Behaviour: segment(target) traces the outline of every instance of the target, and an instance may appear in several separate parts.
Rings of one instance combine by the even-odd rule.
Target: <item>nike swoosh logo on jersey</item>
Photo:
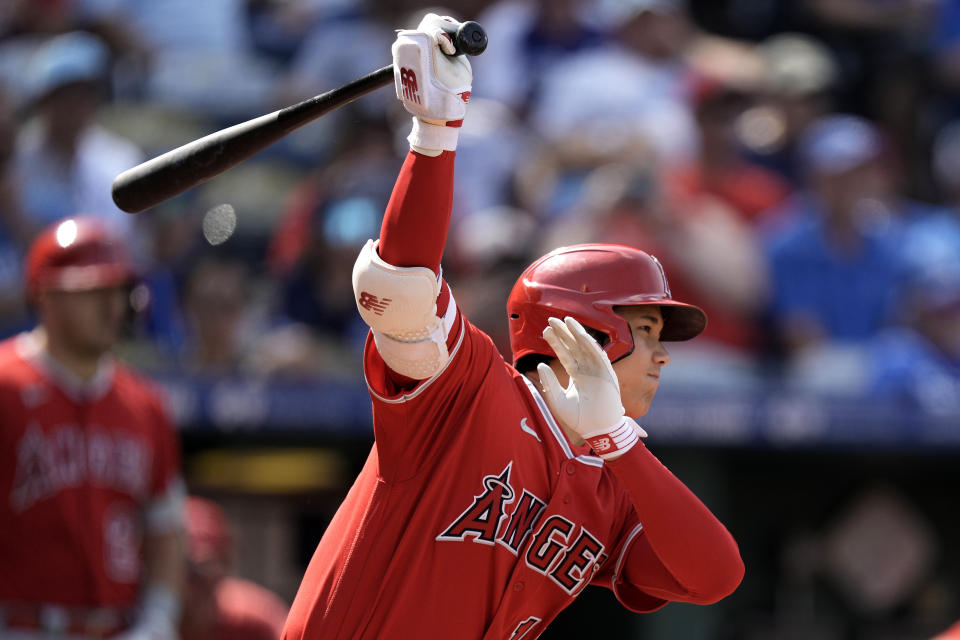
[[[542,442],[539,436],[532,428],[527,425],[527,418],[523,418],[521,421],[520,426],[523,431],[531,435],[536,438],[538,442]]]

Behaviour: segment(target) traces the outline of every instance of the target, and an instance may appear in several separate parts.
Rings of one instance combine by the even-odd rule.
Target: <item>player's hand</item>
[[[569,377],[567,388],[562,387],[554,372],[548,365],[541,363],[537,368],[549,408],[560,421],[591,445],[596,453],[610,459],[621,455],[647,434],[632,419],[625,417],[620,395],[619,381],[609,359],[594,338],[590,336],[579,322],[570,316],[562,320],[550,318],[542,336],[554,351]]]
[[[395,86],[397,97],[414,117],[414,129],[409,138],[412,146],[422,149],[439,151],[455,149],[460,125],[466,114],[472,83],[472,69],[466,55],[455,55],[453,40],[440,26],[446,23],[456,23],[451,18],[429,13],[422,20],[416,30],[400,30],[392,47]]]

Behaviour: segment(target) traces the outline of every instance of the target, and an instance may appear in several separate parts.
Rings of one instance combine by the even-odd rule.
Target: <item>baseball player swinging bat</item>
[[[193,141],[121,173],[112,183],[112,197],[117,206],[129,214],[143,211],[208,180],[247,159],[296,129],[379,88],[391,83],[395,72],[394,65],[388,65],[338,88],[276,111],[227,128]],[[487,37],[482,27],[473,20],[460,23],[451,22],[443,28],[451,38],[457,54],[479,55],[486,49]]]

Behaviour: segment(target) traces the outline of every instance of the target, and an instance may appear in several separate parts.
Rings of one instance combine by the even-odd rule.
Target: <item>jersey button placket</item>
[[[525,586],[523,581],[518,581],[514,583],[513,588],[514,591],[519,592],[523,590]]]

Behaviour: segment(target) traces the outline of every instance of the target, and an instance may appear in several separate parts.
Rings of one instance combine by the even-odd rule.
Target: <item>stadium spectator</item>
[[[907,218],[901,250],[904,258],[907,280],[900,304],[900,326],[883,333],[872,346],[872,388],[874,392],[907,400],[934,414],[960,410],[960,176],[960,125],[954,123],[940,131],[935,141],[933,152],[934,173],[951,209],[925,211]]]
[[[803,172],[796,144],[802,132],[813,122],[834,110],[834,90],[839,77],[839,69],[830,50],[813,36],[791,32],[772,35],[757,46],[765,69],[759,103],[744,114],[739,131],[741,142],[759,162],[779,173],[796,188],[803,183]]]
[[[58,220],[78,212],[87,212],[98,216],[132,241],[134,218],[120,211],[112,201],[110,187],[115,176],[143,160],[140,150],[130,142],[106,130],[96,122],[110,66],[109,50],[100,39],[86,32],[71,32],[50,38],[31,57],[26,73],[31,99],[28,112],[33,116],[18,133],[13,172],[20,191],[21,205],[34,232]]]
[[[699,134],[700,148],[694,159],[667,168],[666,180],[669,187],[688,197],[700,194],[709,194],[721,200],[745,221],[751,222],[760,214],[780,205],[790,192],[791,188],[788,182],[777,173],[749,159],[740,141],[738,127],[740,119],[753,102],[753,87],[733,84],[724,79],[701,74],[696,80],[692,89],[694,110]]]
[[[773,329],[789,355],[828,342],[863,342],[888,323],[902,271],[898,243],[902,235],[898,211],[894,210],[880,158],[884,147],[879,133],[867,120],[849,115],[831,115],[813,123],[804,134],[801,143],[808,188],[768,220],[766,242],[771,272]]]
[[[756,316],[763,307],[767,294],[767,281],[764,257],[754,232],[737,214],[717,198],[708,194],[675,194],[664,190],[659,179],[660,168],[650,156],[646,163],[610,163],[594,170],[587,176],[586,198],[580,202],[578,212],[542,238],[543,245],[559,246],[587,241],[620,243],[644,249],[657,256],[671,273],[671,287],[674,294],[694,300],[712,316],[697,350],[701,352],[712,346],[731,355],[747,356],[756,345]]]
[[[686,93],[688,67],[683,56],[697,35],[682,0],[626,0],[601,3],[600,14],[614,32],[611,41],[603,46],[587,49],[553,66],[543,78],[540,90],[532,106],[528,122],[551,145],[569,150],[569,155],[592,154],[598,147],[608,153],[637,144],[651,144],[665,162],[691,156],[696,150],[696,131]]]
[[[936,265],[930,265],[922,272],[913,274],[909,279],[905,294],[898,309],[902,325],[883,331],[870,345],[870,392],[882,397],[905,401],[931,415],[960,413],[960,255],[955,264],[951,269],[938,269]]]
[[[144,98],[152,104],[196,113],[218,121],[236,121],[266,112],[274,105],[276,84],[282,73],[269,59],[255,51],[247,23],[245,0],[215,0],[200,2],[189,0],[167,0],[163,2],[142,2],[138,0],[78,0],[87,21],[115,20],[123,23],[149,53],[150,66],[145,78],[138,78]]]
[[[477,20],[492,34],[496,34],[497,46],[489,49],[474,63],[480,79],[474,88],[474,95],[505,104],[521,118],[539,89],[535,80],[548,74],[552,68],[570,56],[603,44],[608,38],[590,18],[592,3],[588,0],[501,0],[490,5]]]
[[[249,293],[246,266],[237,259],[218,255],[201,255],[189,270],[182,291],[182,305],[186,326],[187,336],[179,356],[178,366],[182,372],[204,376],[222,376],[240,374],[246,345],[245,322],[248,318]]]
[[[307,176],[296,188],[288,200],[267,251],[267,266],[278,285],[276,307],[273,311],[279,324],[295,323],[307,328],[317,340],[323,356],[317,364],[318,369],[339,377],[351,372],[358,373],[354,362],[363,345],[366,333],[364,325],[356,314],[350,285],[356,244],[377,228],[392,187],[392,179],[397,166],[391,134],[384,121],[363,120],[361,125],[346,132],[335,160]]]
[[[191,495],[185,502],[184,515],[187,534],[187,577],[183,614],[180,626],[180,640],[275,640],[280,636],[289,608],[279,596],[252,581],[234,575],[234,544],[232,528],[226,513],[215,501]]]

